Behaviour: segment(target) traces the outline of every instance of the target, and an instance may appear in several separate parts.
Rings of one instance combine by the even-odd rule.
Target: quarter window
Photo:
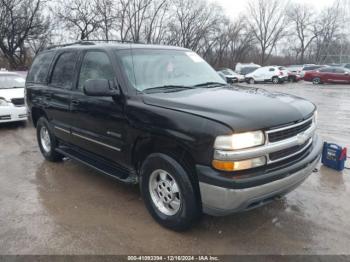
[[[99,51],[90,51],[92,52],[87,52],[83,60],[80,72],[79,80],[78,89],[83,90],[84,82],[91,79],[104,79],[113,81],[114,75],[113,68],[108,57],[106,53]]]
[[[32,65],[29,73],[27,79],[28,82],[41,83],[46,83],[47,81],[47,74],[55,53],[53,52],[45,52],[47,53],[42,53],[37,56],[34,61]]]
[[[70,89],[72,86],[74,80],[75,68],[77,57],[77,53],[75,52],[66,52],[62,54],[61,54],[58,59],[55,65],[55,67],[53,71],[51,81],[51,85],[62,88],[66,89]]]

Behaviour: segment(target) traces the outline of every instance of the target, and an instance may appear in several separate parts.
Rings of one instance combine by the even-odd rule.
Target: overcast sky
[[[223,7],[227,15],[234,17],[238,15],[245,10],[247,4],[247,0],[210,0],[217,3]],[[331,5],[334,1],[335,0],[292,0],[292,2],[300,2],[300,3],[304,2],[309,4],[313,6],[315,6],[316,9],[323,8],[323,7]]]

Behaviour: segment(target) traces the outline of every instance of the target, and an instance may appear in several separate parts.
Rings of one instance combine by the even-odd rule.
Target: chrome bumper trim
[[[305,180],[312,172],[319,161],[319,156],[313,162],[303,169],[296,172],[284,178],[262,185],[244,189],[232,189],[224,188],[201,182],[199,183],[203,209],[205,213],[216,216],[220,216],[242,211],[263,205],[267,200],[282,196],[293,190]]]

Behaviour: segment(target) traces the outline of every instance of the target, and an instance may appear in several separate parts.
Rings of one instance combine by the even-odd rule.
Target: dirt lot
[[[190,231],[182,234],[169,231],[159,226],[148,214],[143,204],[137,187],[124,185],[107,178],[88,168],[70,160],[60,164],[47,163],[40,154],[37,146],[34,128],[30,125],[25,126],[12,124],[0,126],[0,254],[170,254],[341,254],[350,254],[350,172],[338,173],[322,167],[315,173],[299,188],[282,199],[262,208],[248,212],[220,218],[205,216],[202,221]],[[256,85],[254,86],[298,95],[309,99],[319,106],[319,131],[324,139],[350,147],[350,86],[342,85],[337,86],[331,85],[314,86],[310,84],[299,83],[274,86],[270,85]]]

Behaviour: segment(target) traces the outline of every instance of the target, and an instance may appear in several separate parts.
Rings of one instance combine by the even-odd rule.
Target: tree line
[[[335,0],[333,4],[319,11],[306,3],[301,4],[282,0],[251,0],[247,2],[245,12],[233,18],[226,15],[222,7],[208,0],[42,0],[0,0],[0,40],[1,64],[15,70],[30,65],[34,55],[48,46],[80,40],[92,40],[97,39],[108,40],[117,39],[123,41],[181,46],[197,52],[215,67],[233,67],[238,62],[254,62],[264,65],[268,64],[313,63],[344,62],[350,59],[349,27],[350,23],[349,16],[345,11],[350,9],[349,0]]]

